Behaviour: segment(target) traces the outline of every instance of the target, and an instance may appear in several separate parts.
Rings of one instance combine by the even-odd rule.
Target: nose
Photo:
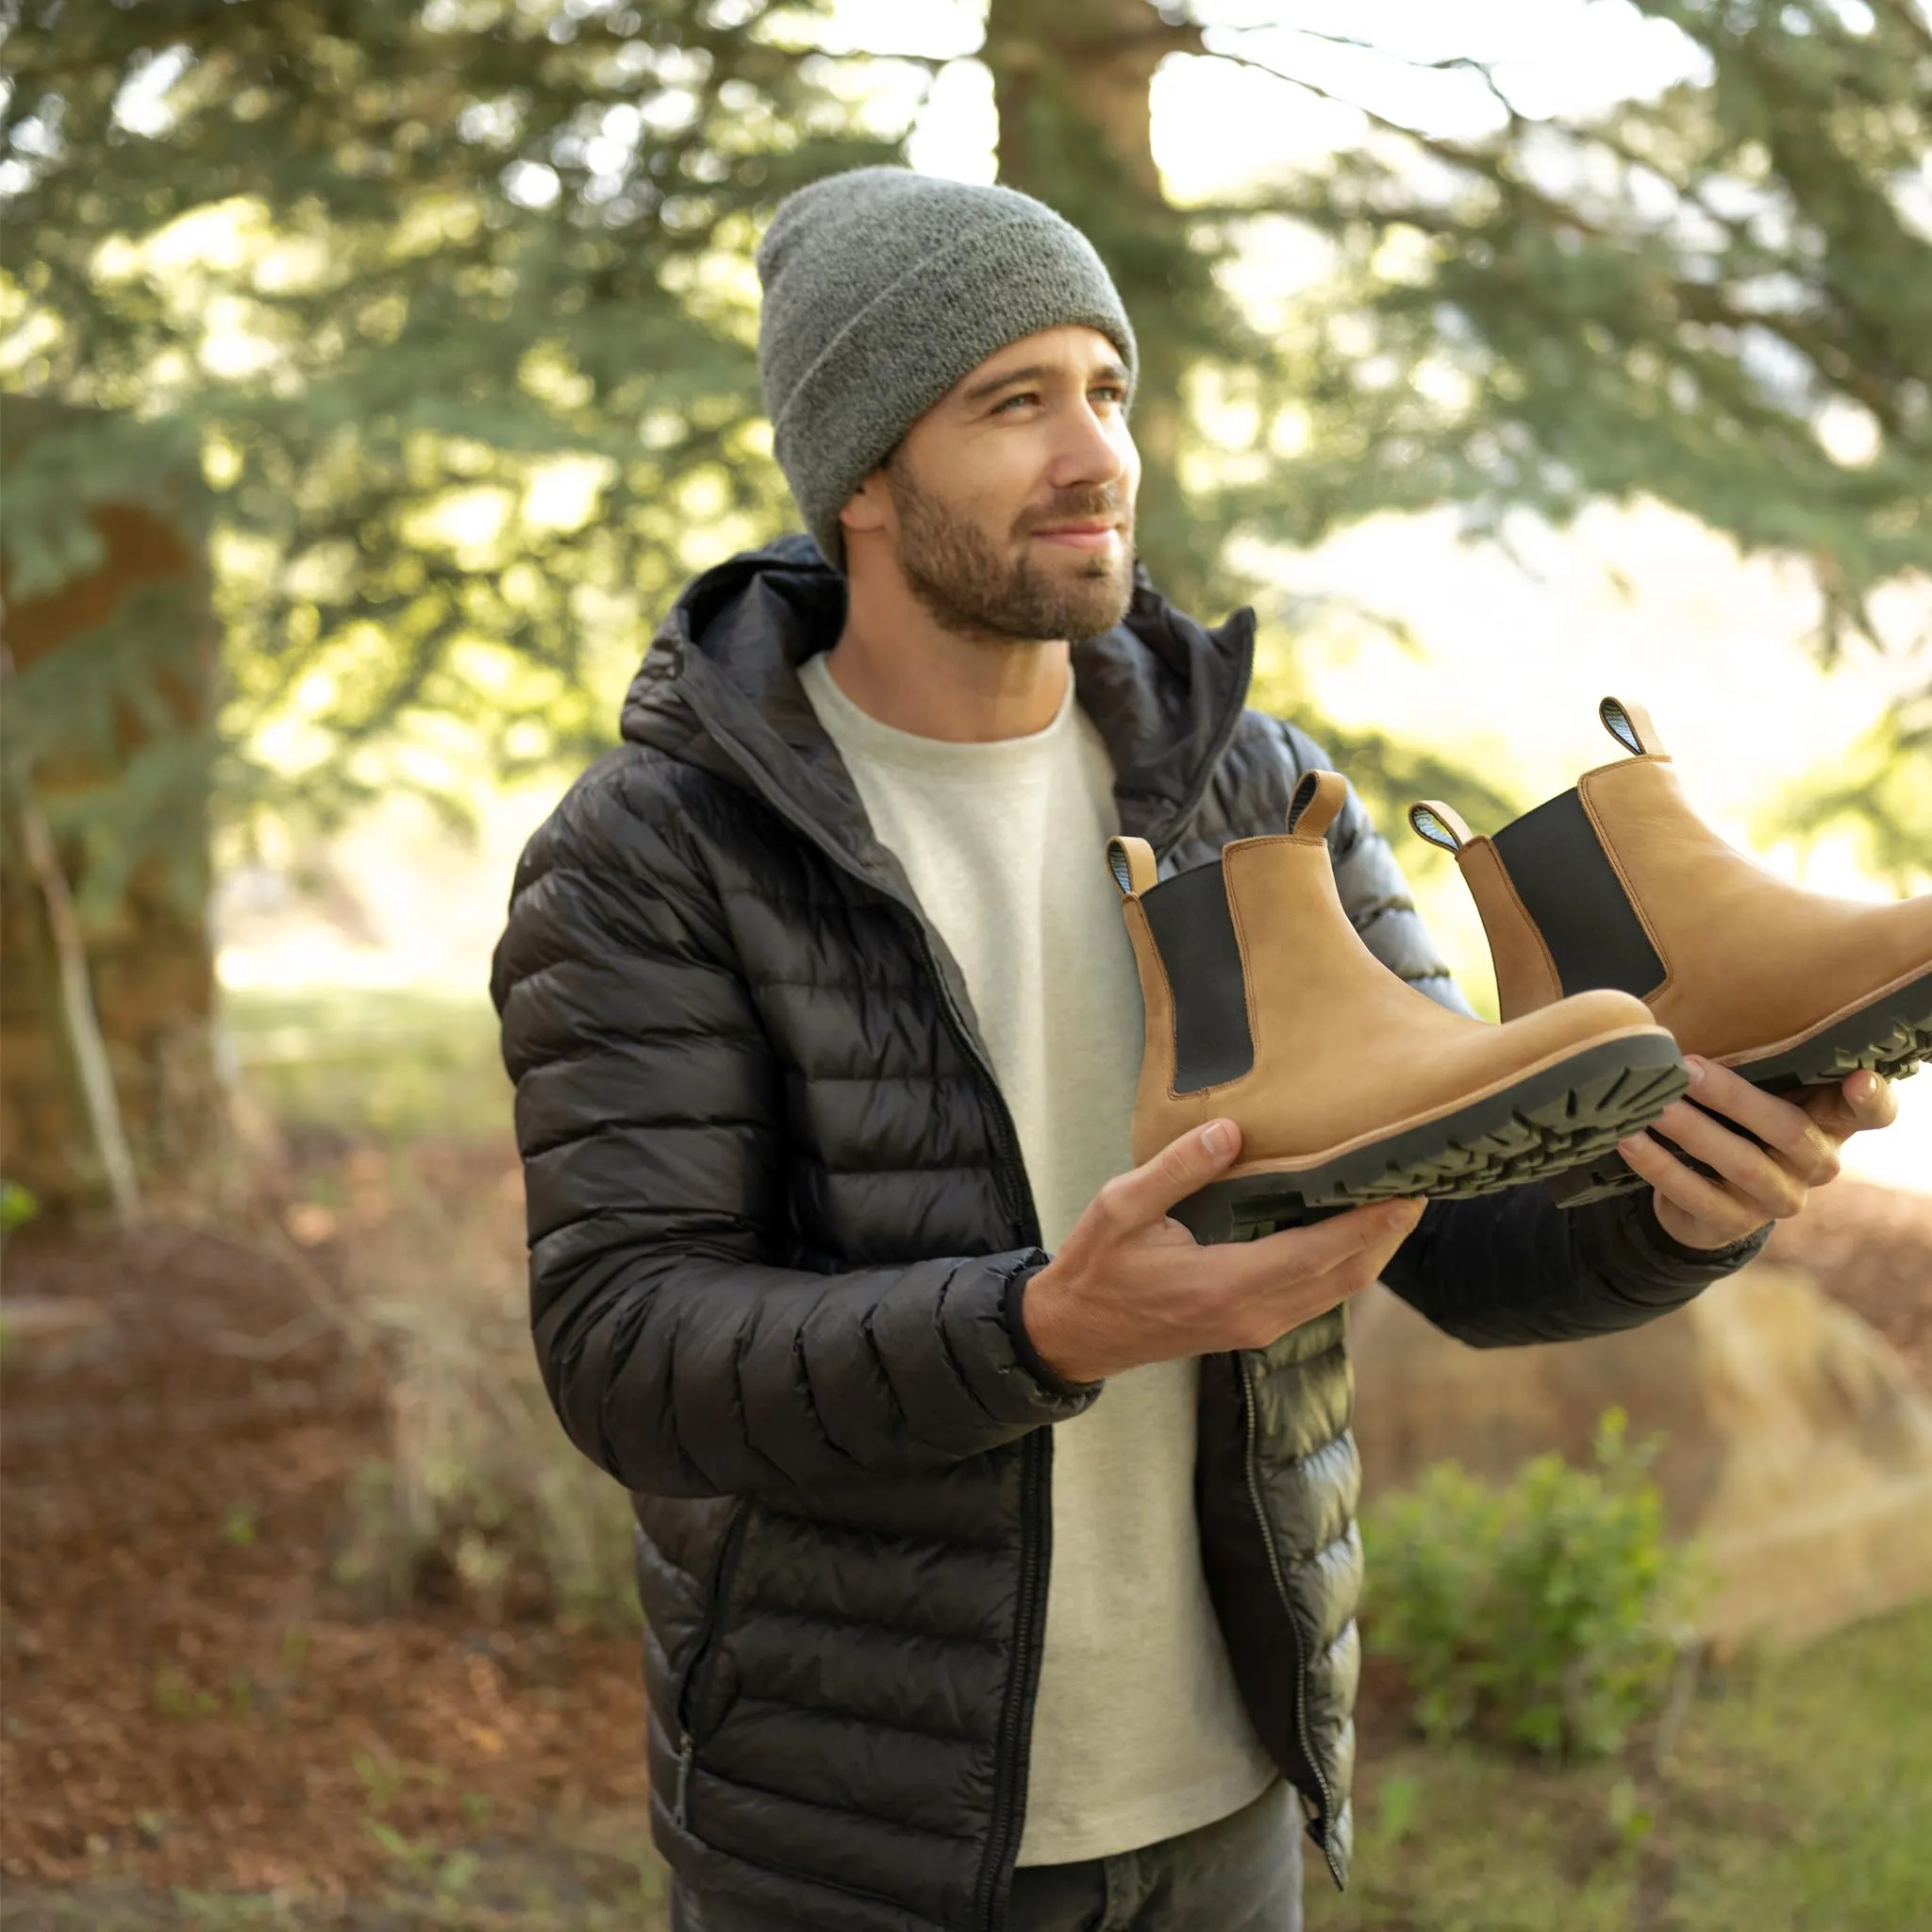
[[[1109,419],[1096,411],[1090,398],[1083,397],[1061,415],[1048,474],[1049,483],[1057,490],[1112,486],[1126,481],[1134,463],[1134,445],[1124,422],[1117,415]]]

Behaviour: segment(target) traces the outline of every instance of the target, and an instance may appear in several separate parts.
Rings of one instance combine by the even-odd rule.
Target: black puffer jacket
[[[843,588],[804,540],[790,540],[700,576],[658,633],[624,708],[624,743],[581,778],[525,853],[492,975],[526,1173],[536,1349],[571,1438],[635,1494],[657,1840],[679,1875],[787,1924],[840,1932],[966,1932],[1001,1925],[1020,1829],[1051,1544],[1052,1425],[1097,1397],[1057,1382],[1026,1345],[1020,1297],[1041,1255],[1025,1174],[958,969],[918,908],[797,684],[795,665],[837,637]],[[1203,1363],[1197,1491],[1205,1563],[1238,1678],[1260,1736],[1291,1781],[1339,1885],[1347,1872],[1359,1563],[1349,1374],[1340,1309],[1263,1349]],[[1244,708],[1253,636],[1247,614],[1207,632],[1142,588],[1124,625],[1074,652],[1077,695],[1113,753],[1122,828],[1152,841],[1166,872],[1206,861],[1229,839],[1278,830],[1297,774],[1324,757],[1297,730]],[[1641,1198],[1562,1217],[1536,1189],[1429,1210],[1389,1271],[1391,1285],[1447,1331],[1479,1345],[1562,1338],[1631,1325],[1684,1302],[1720,1271],[1668,1243]],[[1455,1002],[1389,851],[1353,801],[1330,835],[1341,896],[1368,943],[1397,973]]]

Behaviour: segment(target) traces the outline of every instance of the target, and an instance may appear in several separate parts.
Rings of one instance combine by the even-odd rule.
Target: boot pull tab
[[[1109,840],[1107,848],[1108,861],[1114,879],[1124,897],[1138,896],[1149,891],[1157,883],[1158,870],[1152,848],[1146,841],[1136,837],[1119,836]]]
[[[1287,830],[1290,836],[1304,843],[1320,843],[1347,799],[1347,783],[1338,772],[1312,769],[1302,775],[1291,797],[1287,815]]]
[[[1428,800],[1413,804],[1407,814],[1412,829],[1426,841],[1453,854],[1458,853],[1474,836],[1468,824],[1453,808],[1440,801]]]
[[[1599,704],[1599,717],[1606,729],[1626,750],[1635,755],[1665,758],[1669,755],[1647,710],[1641,705],[1626,703],[1612,696],[1606,696]]]

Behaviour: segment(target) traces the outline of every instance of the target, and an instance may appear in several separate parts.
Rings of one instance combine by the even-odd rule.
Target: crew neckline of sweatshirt
[[[1074,682],[1070,670],[1060,705],[1053,719],[1039,731],[1012,738],[977,741],[944,741],[908,732],[872,716],[844,692],[830,673],[825,652],[810,657],[799,669],[800,681],[821,720],[841,746],[870,761],[925,778],[980,780],[1009,774],[1055,753],[1073,731]]]

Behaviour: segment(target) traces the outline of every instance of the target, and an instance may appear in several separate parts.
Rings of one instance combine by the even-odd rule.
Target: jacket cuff
[[[1657,1217],[1653,1191],[1647,1188],[1630,1197],[1635,1206],[1632,1231],[1638,1241],[1666,1265],[1671,1275],[1707,1283],[1736,1271],[1759,1254],[1768,1241],[1774,1224],[1768,1221],[1763,1226],[1724,1247],[1714,1250],[1695,1249],[1677,1241],[1665,1230]]]
[[[1079,1401],[1096,1393],[1104,1384],[1100,1382],[1080,1383],[1069,1381],[1051,1369],[1040,1355],[1024,1324],[1024,1302],[1026,1286],[1047,1264],[1043,1261],[1015,1271],[1006,1284],[1003,1305],[1003,1316],[1009,1344],[1020,1366],[1029,1374],[1048,1394],[1061,1401]]]

